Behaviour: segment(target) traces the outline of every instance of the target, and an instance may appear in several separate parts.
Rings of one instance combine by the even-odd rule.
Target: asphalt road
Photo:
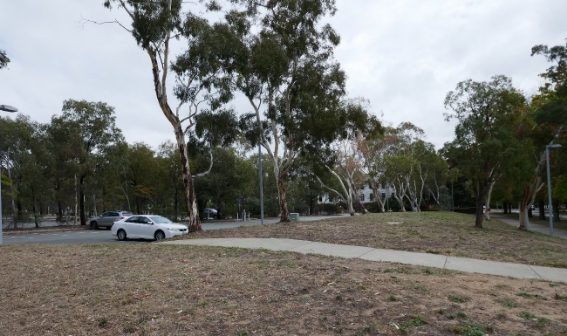
[[[69,231],[15,234],[3,234],[3,244],[52,244],[56,245],[63,244],[127,244],[146,243],[150,241],[146,240],[136,240],[118,241],[116,237],[111,235],[111,230],[100,229],[100,230]],[[262,224],[260,220],[254,220],[245,222],[223,222],[211,223],[203,222],[202,225],[203,230],[211,230],[227,228],[233,228],[243,226],[254,226]],[[306,216],[299,219],[303,222],[325,219],[339,218],[339,216]],[[263,224],[273,224],[278,223],[279,219],[265,219]]]

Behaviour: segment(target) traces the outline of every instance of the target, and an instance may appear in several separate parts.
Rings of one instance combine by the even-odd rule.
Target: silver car
[[[100,227],[111,228],[114,222],[122,220],[127,218],[133,215],[130,211],[108,211],[99,216],[94,217],[89,220],[91,230],[92,229],[97,229]]]

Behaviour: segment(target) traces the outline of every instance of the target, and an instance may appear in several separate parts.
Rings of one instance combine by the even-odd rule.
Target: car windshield
[[[173,223],[172,221],[166,218],[159,216],[152,216],[154,217],[150,217],[153,222],[157,224],[162,224]]]

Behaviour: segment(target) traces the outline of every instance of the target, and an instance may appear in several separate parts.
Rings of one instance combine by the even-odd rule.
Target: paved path
[[[163,244],[198,245],[260,249],[297,252],[305,254],[318,254],[346,258],[355,258],[372,261],[391,262],[439,268],[467,272],[532,279],[536,279],[560,282],[567,282],[567,269],[545,267],[463,258],[451,257],[433,254],[371,248],[366,247],[331,244],[290,239],[264,238],[212,238],[210,239],[193,239],[164,242]]]
[[[512,219],[503,215],[491,213],[491,218],[496,219],[506,224],[514,226],[519,228],[519,219]],[[528,230],[534,232],[542,233],[543,234],[550,235],[549,226],[546,226],[538,224],[530,223]],[[554,237],[562,238],[567,240],[567,230],[557,229],[554,228]]]

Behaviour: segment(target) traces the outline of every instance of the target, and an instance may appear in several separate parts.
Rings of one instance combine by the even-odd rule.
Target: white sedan
[[[164,217],[155,215],[135,215],[116,222],[112,225],[111,234],[117,236],[119,240],[123,241],[132,238],[137,238],[157,240],[188,234],[188,227],[184,225],[174,223],[170,220]]]

